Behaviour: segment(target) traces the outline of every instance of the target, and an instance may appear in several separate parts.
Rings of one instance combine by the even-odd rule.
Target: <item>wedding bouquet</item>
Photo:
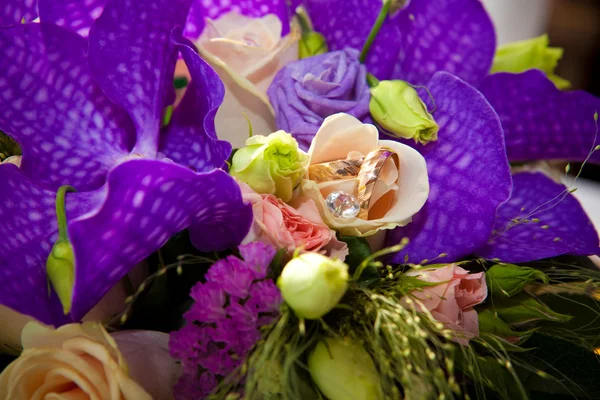
[[[14,345],[3,332],[4,349],[16,355],[0,374],[0,399],[315,399],[344,400],[485,398],[525,399],[553,394],[592,399],[600,393],[599,364],[594,353],[600,345],[600,272],[587,256],[600,254],[598,233],[575,197],[573,182],[562,184],[566,162],[600,163],[597,143],[599,99],[582,91],[568,91],[569,83],[553,73],[563,50],[550,47],[546,36],[496,48],[494,28],[480,0],[40,0],[6,1],[0,12],[0,196],[0,304],[4,305],[2,329],[21,336]]]

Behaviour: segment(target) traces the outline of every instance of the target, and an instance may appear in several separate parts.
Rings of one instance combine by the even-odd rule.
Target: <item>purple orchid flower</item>
[[[530,71],[520,74],[489,74],[496,48],[495,33],[491,20],[479,0],[411,0],[401,9],[387,18],[366,59],[368,71],[381,79],[400,79],[428,87],[438,107],[434,115],[441,128],[438,142],[419,148],[427,160],[431,183],[431,195],[425,207],[407,227],[397,229],[389,234],[388,243],[393,244],[403,237],[411,238],[410,245],[395,256],[396,261],[422,262],[446,254],[440,261],[452,261],[474,253],[487,258],[499,258],[508,262],[526,261],[563,254],[586,255],[599,253],[598,237],[578,202],[568,193],[551,207],[535,207],[553,199],[558,188],[566,189],[540,174],[523,173],[515,176],[510,199],[510,177],[506,173],[507,163],[500,153],[506,152],[510,162],[557,159],[579,161],[586,159],[594,145],[596,127],[592,116],[600,109],[600,99],[581,91],[561,92],[539,71]],[[362,0],[303,0],[315,28],[326,37],[330,49],[337,50],[348,46],[361,49],[382,6],[381,2]],[[520,217],[524,213],[542,224],[526,223],[508,227],[510,220]],[[421,96],[433,110],[428,94],[422,91]],[[600,163],[600,155],[597,151],[589,160]],[[507,241],[520,250],[511,253]],[[538,191],[527,190],[534,182]],[[444,71],[456,76],[442,75],[437,71]],[[538,233],[543,225],[545,234]]]
[[[286,35],[290,28],[290,14],[286,0],[271,0],[267,1],[257,0],[191,0],[191,8],[185,25],[184,36],[193,39],[197,39],[204,28],[206,18],[216,19],[223,14],[234,11],[249,17],[261,17],[267,14],[276,14],[282,22],[282,35]],[[74,31],[85,37],[87,36],[94,20],[100,16],[108,0],[89,0],[85,1],[75,0],[38,0],[39,13],[41,21],[54,23]]]
[[[36,11],[37,0],[4,0],[0,6],[0,26],[7,26],[21,23],[22,21],[29,22],[33,20],[37,17],[37,9]]]
[[[174,234],[188,228],[193,244],[202,251],[221,250],[238,244],[246,234],[252,218],[251,209],[243,203],[239,187],[227,173],[221,170],[231,150],[230,144],[215,139],[214,117],[224,94],[224,87],[214,72],[180,37],[191,1],[154,0],[141,3],[133,0],[115,0],[107,4],[101,17],[93,23],[88,40],[66,29],[48,24],[24,24],[0,29],[0,46],[5,51],[0,63],[0,129],[15,138],[24,150],[21,168],[7,164],[0,165],[0,189],[3,198],[0,207],[0,233],[4,239],[0,243],[1,303],[43,322],[56,325],[81,318],[132,267],[158,249]],[[45,263],[57,235],[55,204],[57,187],[69,184],[79,190],[66,196],[68,234],[75,256],[75,281],[70,315],[65,316],[56,295],[48,292]],[[178,52],[185,60],[192,79],[180,106],[176,108],[169,126],[160,133],[161,113],[173,100],[172,80]]]

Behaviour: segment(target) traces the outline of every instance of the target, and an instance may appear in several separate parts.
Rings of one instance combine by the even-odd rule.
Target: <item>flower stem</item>
[[[360,63],[364,63],[366,59],[368,53],[387,16],[388,15],[391,3],[391,0],[386,0],[383,5],[381,10],[369,34],[361,52],[359,59]]]
[[[68,242],[67,223],[65,202],[66,192],[75,192],[76,190],[72,187],[68,185],[64,185],[59,188],[57,192],[55,205],[56,209],[56,213],[58,226],[59,237],[57,242]]]

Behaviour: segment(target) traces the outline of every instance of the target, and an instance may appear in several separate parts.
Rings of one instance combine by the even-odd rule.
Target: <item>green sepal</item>
[[[298,43],[299,59],[307,58],[326,53],[328,52],[328,48],[325,37],[321,34],[314,31],[310,31],[302,34],[301,38]]]
[[[531,322],[543,320],[552,322],[565,323],[572,319],[572,316],[555,312],[534,297],[526,294],[522,294],[513,298],[500,300],[494,302],[494,310],[501,319],[509,325],[516,326]]]
[[[490,293],[494,295],[511,297],[521,292],[525,286],[538,280],[548,284],[549,278],[545,273],[533,268],[510,264],[500,263],[489,268],[485,275],[487,283]]]

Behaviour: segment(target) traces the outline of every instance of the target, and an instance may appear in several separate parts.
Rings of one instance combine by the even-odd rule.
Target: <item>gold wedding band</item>
[[[358,157],[353,159],[341,160],[311,165],[309,167],[309,179],[315,182],[319,183],[353,178],[357,177],[362,164],[365,157]]]
[[[381,148],[368,154],[365,158],[358,173],[357,179],[358,181],[358,201],[361,208],[357,217],[368,221],[369,208],[374,187],[378,179],[382,169],[386,162],[391,157],[397,169],[399,166],[399,158],[397,153],[388,148]]]

